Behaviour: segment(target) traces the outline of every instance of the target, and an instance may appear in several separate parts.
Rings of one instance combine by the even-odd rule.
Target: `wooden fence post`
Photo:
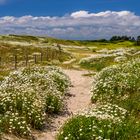
[[[27,53],[25,58],[26,64],[26,68],[28,65],[28,55]]]
[[[17,69],[17,62],[18,64],[17,59],[17,55],[14,56],[15,69]]]
[[[57,44],[57,47],[59,52],[59,56],[58,57],[60,62],[61,59],[62,49],[61,45]]]
[[[49,59],[49,48],[47,46],[46,56],[47,62]]]
[[[2,64],[2,58],[0,56],[0,67]]]
[[[37,56],[38,55],[34,54],[34,62],[36,65],[37,61]]]
[[[41,53],[40,56],[41,54],[40,59],[42,63],[43,60],[43,53],[41,51]]]
[[[55,59],[54,58],[54,53],[52,48],[51,50],[51,60]]]

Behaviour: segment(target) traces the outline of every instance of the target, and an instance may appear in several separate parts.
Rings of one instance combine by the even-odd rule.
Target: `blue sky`
[[[134,12],[138,15],[140,15],[140,0],[0,0],[1,1],[5,1],[5,3],[1,4],[0,7],[0,16],[21,16],[25,15],[42,16],[62,16],[68,13],[71,13],[75,11],[84,10],[92,12],[99,12],[108,10],[115,11],[120,11],[125,10]]]
[[[135,37],[140,35],[140,0],[0,0],[0,34],[22,34],[39,35],[43,36],[46,35],[59,38],[70,39],[94,39],[109,38],[114,35],[130,35]]]

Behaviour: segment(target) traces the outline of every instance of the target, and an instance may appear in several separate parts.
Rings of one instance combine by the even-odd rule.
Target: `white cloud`
[[[89,14],[88,11],[78,11],[73,13],[72,12],[71,17],[75,18],[88,17],[92,16],[92,14]]]
[[[133,14],[134,13],[132,13],[128,11],[119,11],[121,12],[108,11],[96,13],[90,13],[87,11],[78,11],[73,13],[72,12],[71,17],[76,18],[82,18],[97,17],[107,17],[111,15],[117,16],[121,16],[119,17],[124,16],[125,16]]]
[[[140,35],[140,16],[135,15],[135,13],[128,11],[118,11],[120,12],[112,11],[108,11],[96,13],[90,13],[87,11],[79,11],[72,13],[69,15],[61,17],[35,17],[31,16],[15,17],[10,17],[8,16],[4,17],[0,17],[0,33],[3,34],[13,33],[18,34],[25,34],[42,35],[46,35],[63,38],[70,39],[90,39],[107,38],[111,37],[113,35],[128,35],[135,36]]]

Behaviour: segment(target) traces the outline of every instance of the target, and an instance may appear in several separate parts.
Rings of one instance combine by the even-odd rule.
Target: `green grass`
[[[2,70],[1,68],[0,73],[0,80],[1,82],[4,78],[5,77],[9,75],[10,71],[6,70]]]
[[[39,38],[34,36],[20,35],[13,35],[15,34],[11,35],[13,34],[5,36],[3,35],[4,36],[0,36],[0,40],[5,41],[12,41],[25,42],[31,42],[29,43],[34,42],[38,42],[39,40]]]
[[[114,60],[113,62],[114,58],[115,57],[107,57],[103,58],[96,58],[98,59],[95,58],[91,59],[93,58],[89,58],[89,60],[87,60],[81,59],[79,63],[79,64],[82,68],[91,70],[100,71],[104,68],[113,64],[114,64]]]

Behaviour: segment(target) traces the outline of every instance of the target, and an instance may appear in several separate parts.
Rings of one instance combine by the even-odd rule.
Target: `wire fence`
[[[48,50],[44,50],[40,52],[34,52],[31,54],[27,53],[23,54],[20,54],[20,52],[15,53],[7,55],[7,56],[2,55],[1,57],[0,55],[0,67],[1,69],[6,68],[18,69],[18,67],[22,67],[20,66],[26,67],[30,65],[31,64],[39,64],[54,60],[59,60],[61,59],[62,51],[61,49],[46,49]]]

